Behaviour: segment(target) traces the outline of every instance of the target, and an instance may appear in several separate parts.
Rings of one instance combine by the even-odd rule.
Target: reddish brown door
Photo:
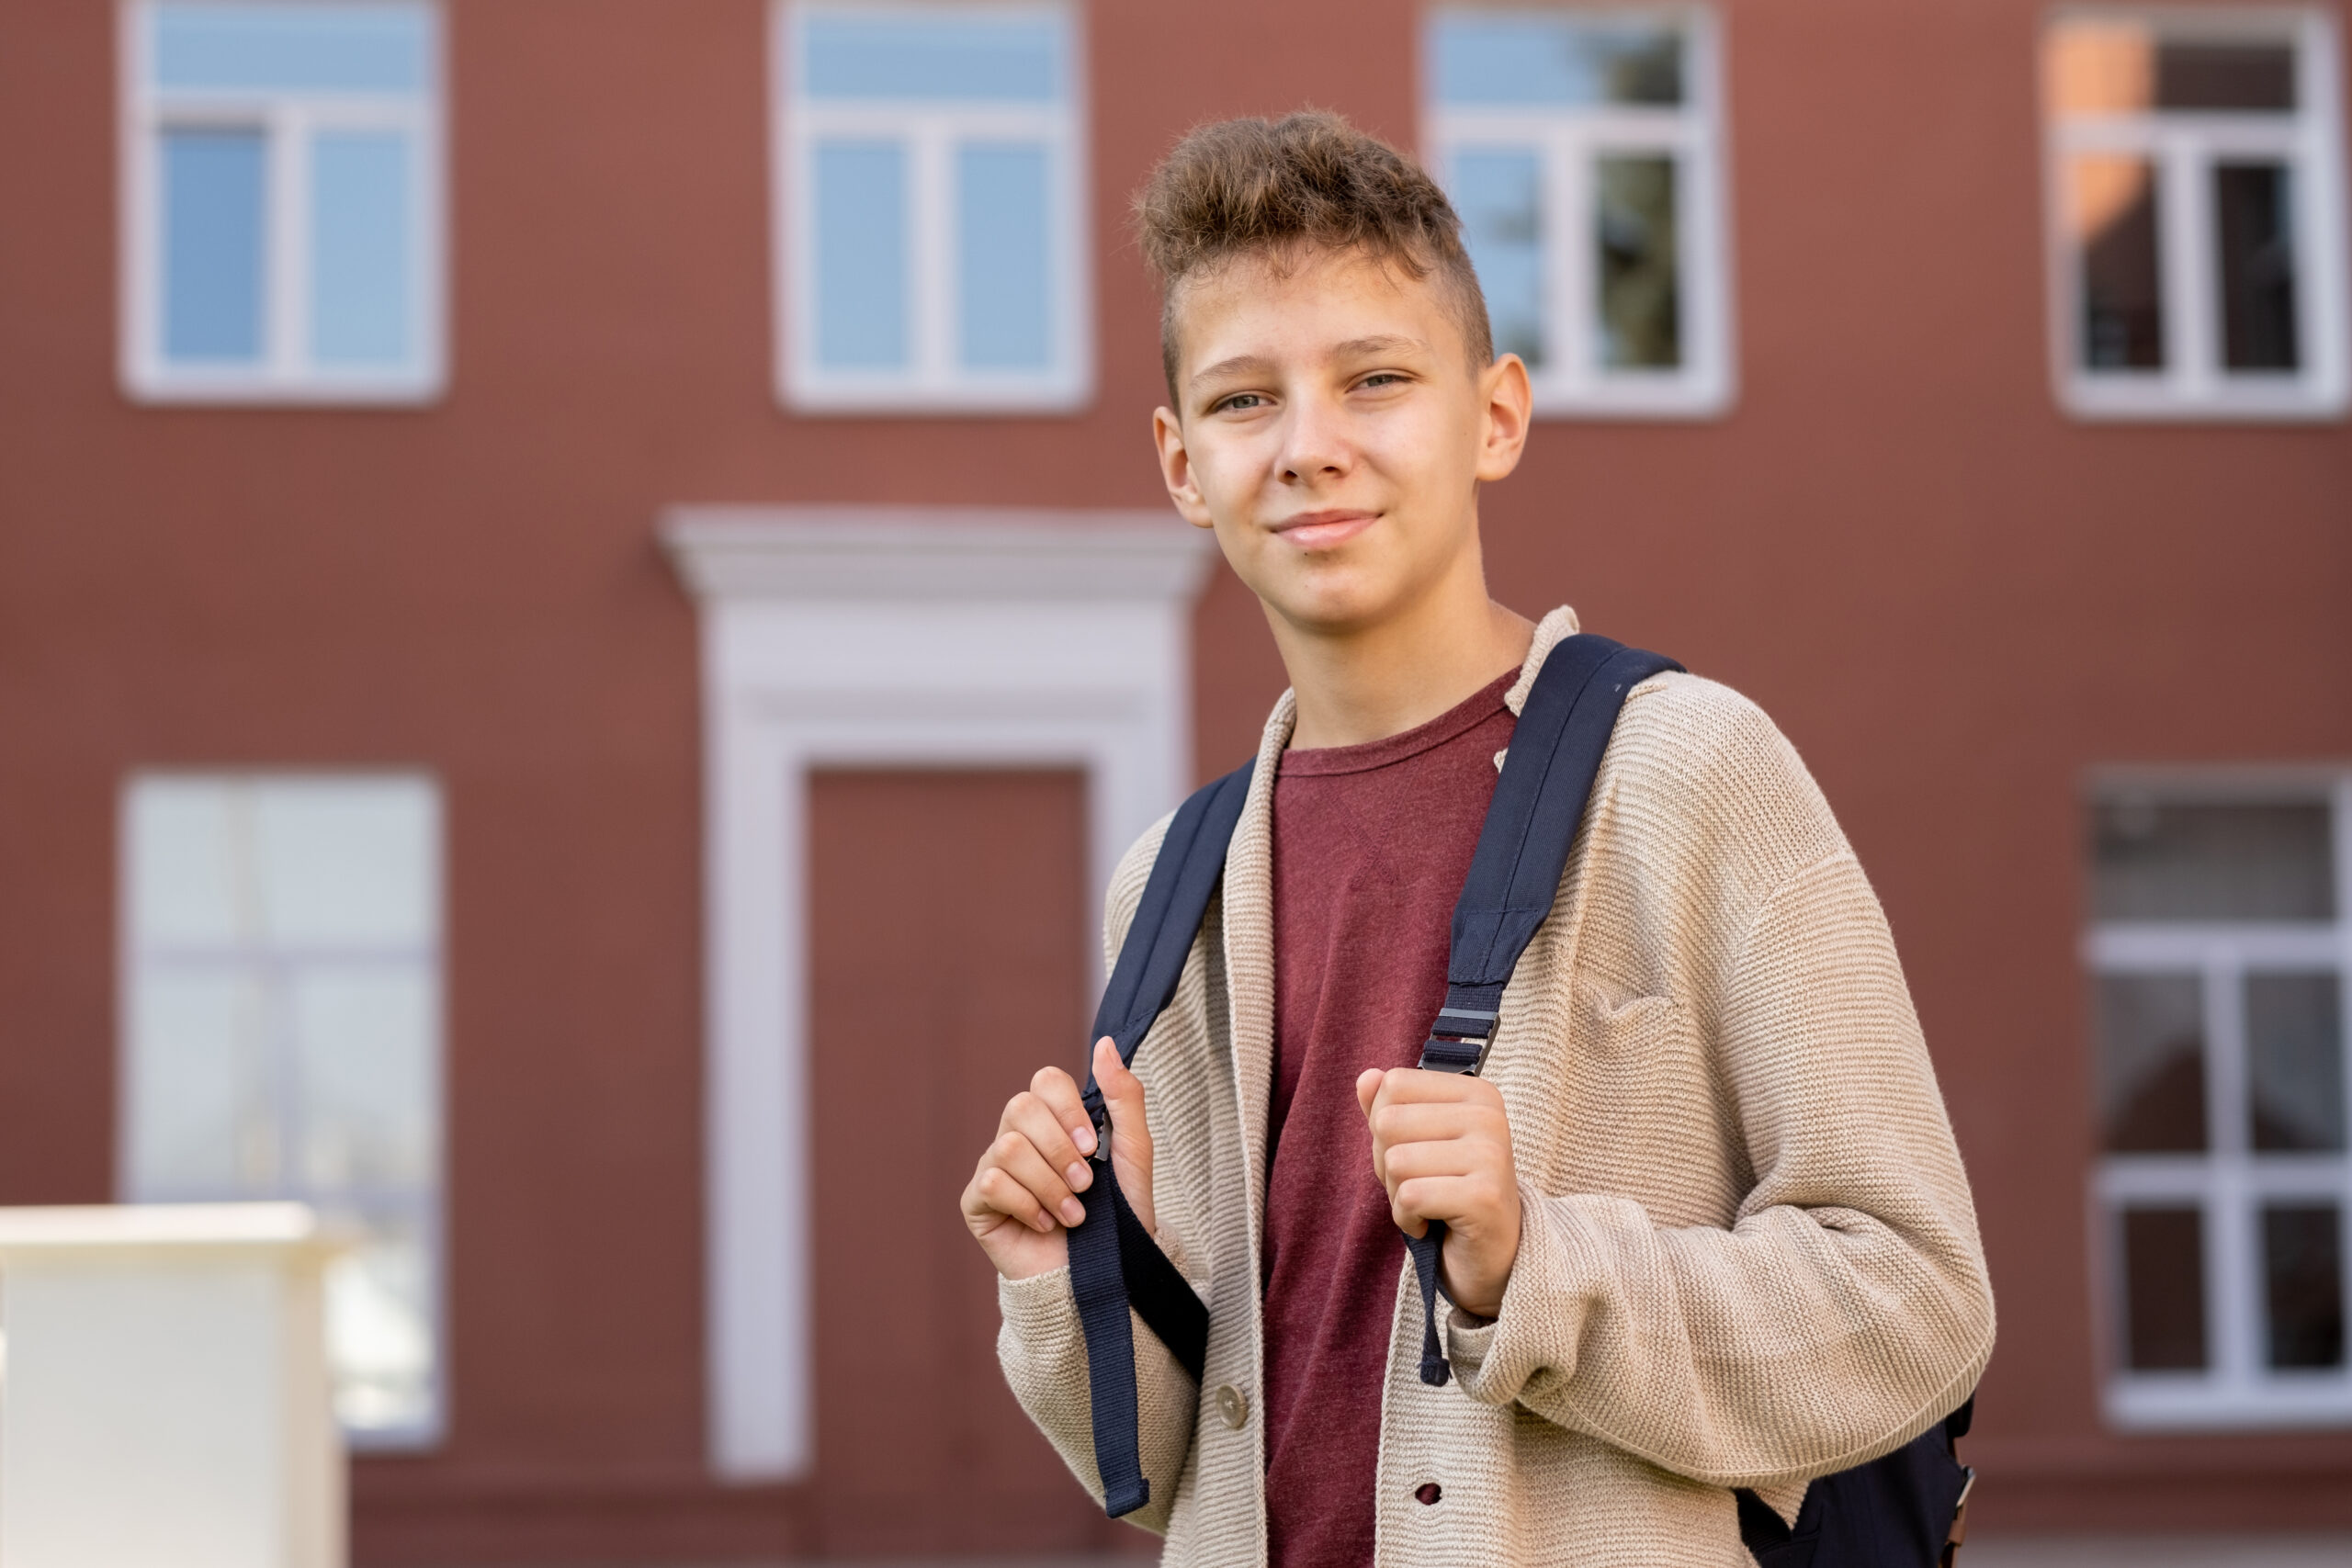
[[[1006,1100],[1044,1063],[1078,1064],[1087,1018],[1083,779],[1073,772],[830,772],[815,775],[809,799],[816,1209],[809,1224],[817,1268],[819,1520],[828,1553],[1088,1551],[1148,1538],[1105,1522],[1012,1399],[994,1361],[994,1274],[961,1224],[956,1201]]]

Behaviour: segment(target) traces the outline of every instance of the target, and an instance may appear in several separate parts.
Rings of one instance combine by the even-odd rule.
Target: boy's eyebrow
[[[1350,340],[1335,345],[1332,352],[1335,356],[1352,357],[1416,350],[1427,352],[1429,345],[1419,338],[1395,334],[1385,334]]]
[[[1237,355],[1195,372],[1189,379],[1189,384],[1196,387],[1204,382],[1227,376],[1261,372],[1270,367],[1270,361],[1257,355]]]
[[[1349,340],[1334,344],[1330,352],[1333,357],[1352,358],[1407,351],[1429,352],[1429,344],[1419,338],[1397,334],[1384,334]],[[1237,355],[1199,370],[1191,377],[1188,384],[1196,387],[1206,381],[1233,375],[1252,374],[1268,370],[1272,362],[1257,355]]]

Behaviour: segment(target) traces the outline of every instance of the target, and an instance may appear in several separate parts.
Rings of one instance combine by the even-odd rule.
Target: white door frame
[[[705,741],[705,1108],[707,1431],[711,1469],[728,1483],[766,1483],[806,1476],[814,1461],[812,1255],[809,1183],[807,773],[814,766],[1062,766],[1085,773],[1090,922],[1117,856],[1191,784],[1190,611],[1213,558],[1213,541],[1160,513],[775,507],[683,507],[665,518],[662,537],[700,611]]]

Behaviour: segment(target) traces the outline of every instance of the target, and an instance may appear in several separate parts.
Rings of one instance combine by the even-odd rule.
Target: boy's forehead
[[[1248,253],[1231,258],[1178,283],[1168,321],[1175,341],[1180,385],[1204,368],[1235,356],[1319,351],[1351,342],[1400,338],[1419,339],[1435,351],[1452,347],[1459,334],[1433,269],[1418,278],[1377,255],[1317,247],[1286,254]]]

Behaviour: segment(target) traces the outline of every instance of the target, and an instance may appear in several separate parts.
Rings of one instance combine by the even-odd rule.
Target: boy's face
[[[1476,484],[1506,476],[1516,464],[1527,433],[1529,391],[1525,369],[1515,355],[1474,371],[1463,333],[1434,276],[1417,280],[1357,253],[1309,252],[1285,269],[1249,256],[1184,285],[1176,313],[1178,409],[1155,411],[1155,432],[1167,485],[1181,513],[1197,526],[1214,528],[1228,563],[1275,615],[1303,630],[1346,635],[1396,618],[1468,574],[1484,602],[1476,529]]]

